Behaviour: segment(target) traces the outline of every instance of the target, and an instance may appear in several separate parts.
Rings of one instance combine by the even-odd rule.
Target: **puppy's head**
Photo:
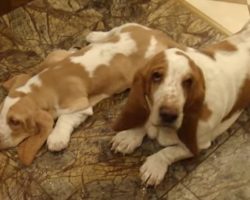
[[[180,138],[190,149],[193,153],[197,153],[196,138],[196,131],[198,119],[200,114],[204,99],[205,88],[203,75],[199,67],[183,52],[177,49],[169,49],[161,52],[150,60],[145,68],[137,72],[127,103],[119,118],[115,124],[114,129],[118,131],[124,130],[144,125],[146,121],[152,126],[159,127],[166,127],[176,129]]]
[[[24,85],[29,80],[30,76],[25,74],[20,75],[16,76],[4,83],[3,87],[7,89],[9,93],[0,106],[0,149],[4,149],[20,145],[18,150],[20,159],[25,164],[30,164],[34,157],[36,153],[40,148],[47,138],[48,130],[52,128],[53,120],[50,116],[45,114],[41,114],[42,111],[38,110],[34,102],[26,95],[22,93],[16,91],[17,88]],[[41,116],[43,119],[42,121]]]

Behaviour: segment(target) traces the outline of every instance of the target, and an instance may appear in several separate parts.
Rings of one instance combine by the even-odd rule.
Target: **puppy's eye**
[[[163,74],[161,72],[157,71],[156,71],[152,73],[151,78],[153,82],[157,83],[161,82],[163,78]]]
[[[11,118],[8,120],[9,125],[14,126],[12,127],[16,127],[20,126],[21,122],[18,120]]]
[[[194,82],[192,77],[190,77],[184,80],[183,81],[182,83],[183,87],[188,88],[189,88],[193,85],[193,81]]]

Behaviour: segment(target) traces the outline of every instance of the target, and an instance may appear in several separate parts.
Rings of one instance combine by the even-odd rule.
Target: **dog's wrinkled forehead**
[[[165,50],[165,54],[168,65],[167,70],[167,75],[166,80],[173,81],[171,82],[176,82],[183,78],[184,76],[190,72],[191,72],[191,69],[189,65],[189,61],[187,57],[186,56],[185,57],[183,52],[176,48],[171,49]]]

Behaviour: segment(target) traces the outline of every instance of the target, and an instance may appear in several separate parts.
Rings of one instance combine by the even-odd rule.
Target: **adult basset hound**
[[[225,131],[236,121],[243,109],[250,105],[250,22],[248,22],[242,30],[223,41],[199,50],[192,48],[177,48],[167,49],[159,53],[150,60],[145,68],[140,69],[136,75],[126,104],[120,116],[114,126],[115,131],[119,131],[112,141],[112,149],[123,154],[132,153],[135,149],[141,145],[144,135],[157,140],[164,148],[158,152],[148,157],[140,169],[141,179],[149,185],[158,185],[163,179],[167,170],[169,165],[179,160],[191,157],[198,154],[200,150],[208,148],[214,139]]]
[[[128,23],[107,32],[93,32],[88,35],[86,39],[90,44],[78,51],[72,52],[61,50],[55,52],[46,59],[41,65],[41,72],[31,77],[27,75],[19,75],[7,81],[3,86],[10,92],[1,105],[0,110],[0,149],[3,149],[15,146],[19,144],[19,156],[22,162],[27,165],[31,163],[37,151],[46,140],[49,150],[54,151],[59,151],[67,147],[73,129],[86,119],[86,117],[93,114],[92,107],[101,100],[130,87],[135,73],[138,69],[142,68],[149,59],[156,54],[166,48],[178,46],[178,45],[162,32],[134,23]],[[54,128],[53,126],[55,118],[58,118]]]

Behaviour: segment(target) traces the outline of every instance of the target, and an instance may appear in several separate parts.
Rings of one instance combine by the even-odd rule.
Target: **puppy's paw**
[[[95,32],[90,32],[86,37],[86,41],[90,43],[100,42],[101,41],[107,37],[107,33],[105,32],[97,31],[93,31]]]
[[[136,130],[129,130],[125,131],[122,131],[116,134],[116,136],[114,136],[111,142],[112,144],[111,150],[115,150],[113,151],[118,152],[125,154],[128,154],[133,153],[135,149],[141,145],[144,135],[143,133],[135,131]]]
[[[162,159],[158,154],[155,154],[148,157],[145,162],[140,169],[140,173],[143,184],[144,183],[147,185],[151,185],[155,186],[159,185],[164,178],[168,168],[168,164],[163,160]]]
[[[68,145],[70,138],[69,136],[65,134],[55,133],[51,133],[48,138],[47,141],[47,145],[49,150],[52,151],[60,151],[66,148]]]

